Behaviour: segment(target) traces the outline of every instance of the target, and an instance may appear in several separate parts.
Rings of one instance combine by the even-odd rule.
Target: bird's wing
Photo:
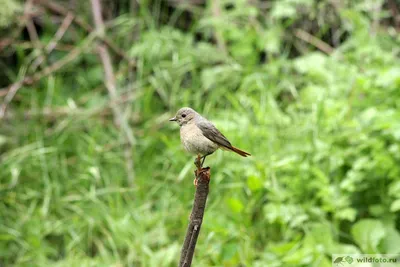
[[[208,139],[221,146],[228,148],[232,148],[231,144],[228,140],[211,122],[202,120],[204,121],[197,121],[196,124],[202,132],[204,136],[208,138]]]

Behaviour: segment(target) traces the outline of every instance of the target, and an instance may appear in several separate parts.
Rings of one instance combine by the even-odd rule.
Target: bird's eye
[[[185,118],[186,116],[186,114],[182,114],[182,117]]]

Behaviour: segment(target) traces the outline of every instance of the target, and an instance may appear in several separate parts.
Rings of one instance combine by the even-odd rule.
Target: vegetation
[[[242,158],[232,153],[218,151],[206,160],[212,171],[208,203],[194,259],[194,266],[331,266],[331,253],[400,253],[400,28],[396,0],[370,0],[334,1],[327,0],[215,1],[105,1],[103,7],[106,28],[105,34],[72,21],[52,51],[46,50],[65,17],[51,9],[46,1],[1,0],[6,15],[0,15],[1,48],[0,103],[7,109],[0,124],[0,266],[176,266],[193,198],[193,157],[184,152],[179,142],[179,128],[167,120],[182,106],[191,106],[214,122],[235,145],[251,153],[252,157]],[[118,95],[112,97],[104,84],[103,64],[97,54],[99,44],[106,44],[112,58]],[[93,26],[90,1],[51,1],[60,5],[70,3],[72,13]],[[37,78],[25,81],[13,97],[9,94],[10,85],[27,77]],[[69,60],[58,69],[47,73],[43,70],[65,58]],[[39,39],[26,27],[32,24]]]

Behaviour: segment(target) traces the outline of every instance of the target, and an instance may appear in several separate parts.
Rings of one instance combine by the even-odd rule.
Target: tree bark
[[[186,234],[184,242],[182,247],[180,260],[178,267],[190,267],[195,250],[195,248],[202,223],[208,195],[209,191],[210,169],[209,167],[195,170],[195,175],[197,183],[194,201],[191,215],[190,216],[189,223]]]

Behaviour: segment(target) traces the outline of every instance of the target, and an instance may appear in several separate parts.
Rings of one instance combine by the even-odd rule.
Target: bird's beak
[[[172,117],[174,118],[169,119],[169,121],[177,121],[176,117]]]

